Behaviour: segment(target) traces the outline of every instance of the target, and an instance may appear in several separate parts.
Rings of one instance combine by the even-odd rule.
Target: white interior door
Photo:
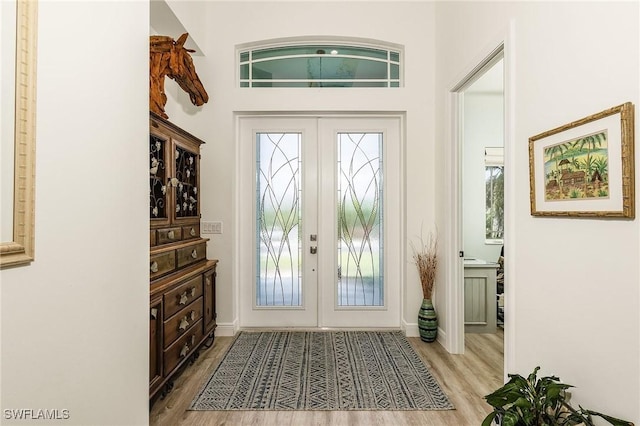
[[[400,327],[400,237],[401,233],[400,218],[401,195],[400,180],[400,127],[398,118],[241,117],[240,122],[239,165],[240,169],[239,196],[240,297],[240,321],[242,327],[333,327],[337,328]]]

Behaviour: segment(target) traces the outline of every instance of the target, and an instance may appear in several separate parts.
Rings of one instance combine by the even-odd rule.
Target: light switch
[[[218,221],[214,221],[216,222],[212,222],[212,233],[215,234],[221,234],[223,233],[223,229],[222,222]]]
[[[202,234],[222,234],[223,232],[223,225],[221,221],[202,221],[201,224],[202,230]]]

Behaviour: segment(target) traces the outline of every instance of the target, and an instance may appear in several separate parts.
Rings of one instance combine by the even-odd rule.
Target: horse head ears
[[[188,37],[188,33],[184,33],[184,34],[179,37],[179,38],[175,43],[176,47],[180,48],[183,47]]]

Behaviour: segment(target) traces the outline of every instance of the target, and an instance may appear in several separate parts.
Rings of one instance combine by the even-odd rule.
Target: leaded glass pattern
[[[382,133],[339,133],[337,138],[338,150],[338,186],[337,190],[338,204],[338,253],[337,306],[384,306],[383,259],[383,232],[382,137]]]
[[[261,307],[278,306],[298,307],[302,305],[302,292],[301,189],[300,183],[301,171],[301,133],[256,133],[257,181],[256,202],[257,218],[257,260],[256,305]]]
[[[311,44],[309,45],[293,45],[253,49],[239,52],[239,65],[240,87],[400,87],[401,80],[401,53],[397,50],[339,44]]]
[[[175,197],[175,217],[193,217],[198,215],[198,210],[197,205],[198,199],[197,176],[197,161],[196,154],[180,147],[176,147],[175,155],[176,175],[173,179],[172,184],[176,186]]]
[[[150,161],[150,218],[153,219],[167,218],[166,203],[166,172],[165,151],[166,141],[154,135],[150,135],[149,155]]]

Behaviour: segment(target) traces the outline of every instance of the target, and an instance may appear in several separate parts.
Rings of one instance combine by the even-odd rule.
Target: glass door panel
[[[349,306],[384,306],[383,241],[383,226],[382,215],[383,199],[382,170],[382,133],[337,133],[337,163],[338,175],[337,180],[338,218],[337,222],[338,250],[337,305],[342,307]]]
[[[275,306],[302,307],[301,228],[301,133],[256,133],[256,165],[257,177],[256,206],[257,268],[255,302],[258,307]]]
[[[176,144],[175,157],[176,176],[173,183],[176,187],[175,196],[175,218],[197,217],[199,215],[198,202],[197,174],[198,160],[198,155]]]
[[[150,137],[149,154],[150,161],[149,165],[150,169],[150,219],[161,219],[168,222],[167,203],[166,150],[167,140],[151,133]]]

